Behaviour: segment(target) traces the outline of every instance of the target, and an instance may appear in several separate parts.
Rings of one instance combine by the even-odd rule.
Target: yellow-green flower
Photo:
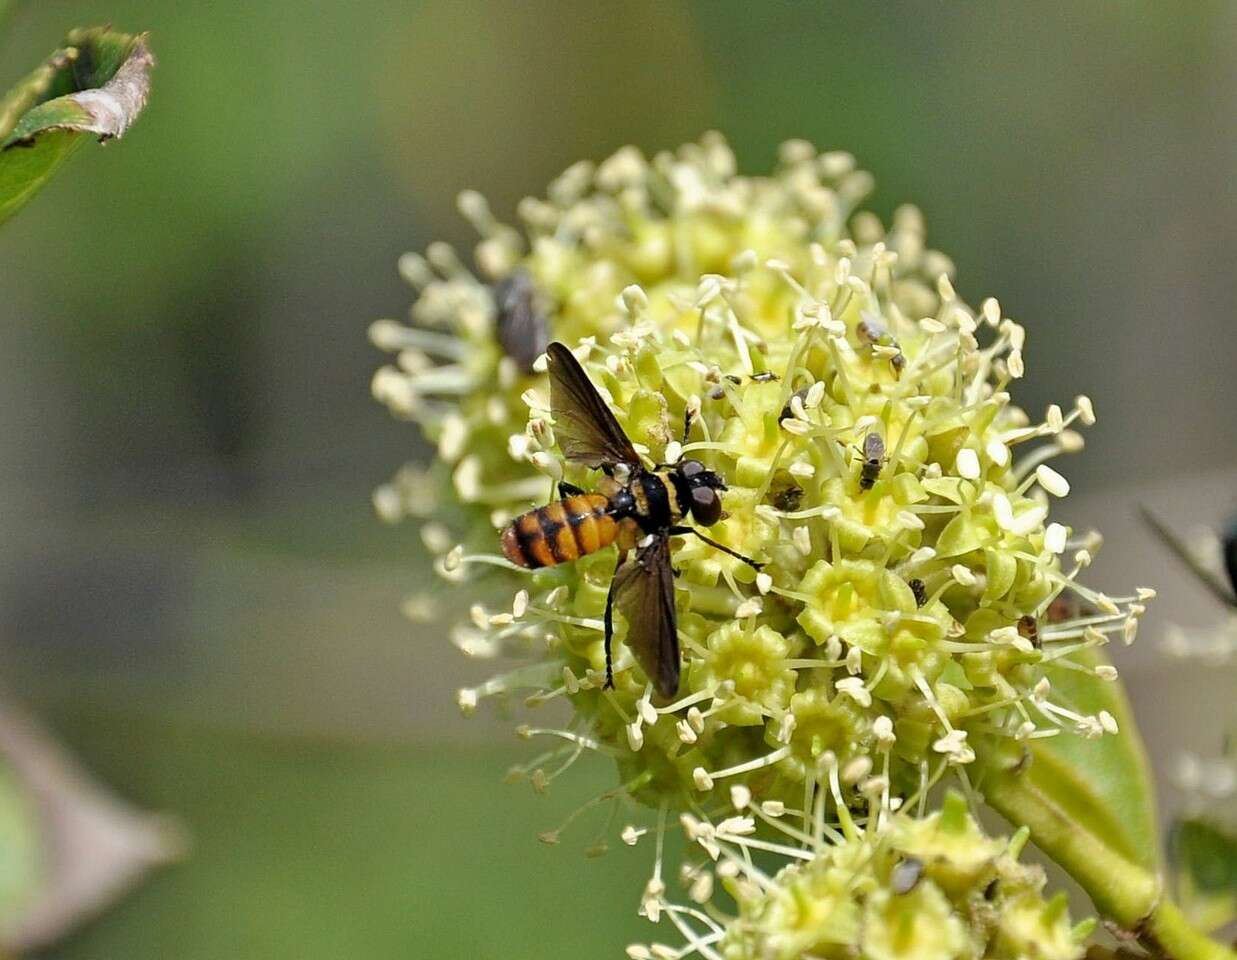
[[[459,696],[468,711],[484,696],[524,692],[533,704],[565,698],[572,719],[524,732],[559,739],[563,745],[524,769],[539,782],[587,750],[614,758],[627,791],[649,805],[690,806],[738,783],[762,799],[806,808],[832,778],[851,799],[876,784],[889,797],[922,793],[995,739],[1115,731],[1112,716],[1079,714],[1054,696],[1042,667],[1117,636],[1131,640],[1148,591],[1110,598],[1078,583],[1096,543],[1048,520],[1050,501],[1068,494],[1068,482],[1045,461],[1083,446],[1072,425],[1095,421],[1090,400],[1079,396],[1069,411],[1051,405],[1038,423],[1013,404],[1009,390],[1024,373],[1024,331],[989,298],[975,311],[956,295],[948,259],[925,248],[922,217],[903,207],[888,228],[857,206],[872,183],[847,156],[789,142],[771,177],[740,177],[726,143],[712,136],[650,161],[629,147],[598,166],[576,165],[551,186],[548,199],[521,203],[526,234],[496,224],[474,194],[461,204],[485,235],[476,257],[487,282],[521,271],[534,282],[552,337],[568,343],[634,443],[652,464],[695,456],[726,478],[725,518],[708,532],[719,541],[766,564],[760,572],[691,537],[675,542],[673,557],[683,680],[675,702],[655,702],[650,684],[617,635],[615,690],[603,690],[602,612],[615,564],[612,549],[530,574],[500,559],[496,529],[512,515],[550,499],[560,478],[589,489],[599,475],[564,462],[555,441],[548,391],[537,364],[524,374],[498,344],[494,291],[440,247],[404,266],[422,290],[411,327],[383,322],[373,340],[400,353],[375,379],[375,392],[397,412],[419,421],[451,475],[451,496],[489,526],[456,532],[463,545],[441,552],[438,571],[458,582],[495,567],[494,593],[514,582],[515,599],[498,610],[479,609],[455,639],[472,653],[528,656],[530,663]],[[392,518],[409,509],[407,489],[428,487],[417,474],[376,497]],[[1080,615],[1048,623],[1049,605],[1066,591],[1084,601]],[[696,424],[685,446],[678,434],[689,410]]]
[[[1017,861],[1026,837],[1024,831],[1011,840],[987,837],[969,814],[961,794],[948,793],[941,811],[918,821],[874,802],[872,819],[862,828],[847,815],[831,824],[819,810],[804,823],[799,816],[768,804],[756,804],[740,791],[736,813],[715,824],[684,814],[684,828],[706,858],[683,868],[688,904],[668,901],[662,882],[649,883],[641,912],[657,923],[669,918],[685,942],[681,946],[633,944],[626,952],[635,960],[697,956],[727,960],[852,960],[967,960],[1034,957],[1043,960],[1079,960],[1094,921],[1071,926],[1064,894],[1046,901],[1043,870]]]

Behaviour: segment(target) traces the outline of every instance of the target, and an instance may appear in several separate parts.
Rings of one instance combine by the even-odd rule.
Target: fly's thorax
[[[635,503],[635,516],[644,530],[651,531],[665,530],[682,516],[675,512],[676,501],[670,471],[653,472],[642,471],[633,477],[629,488]]]

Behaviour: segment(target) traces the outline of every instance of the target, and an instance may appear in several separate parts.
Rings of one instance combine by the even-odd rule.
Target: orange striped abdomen
[[[610,545],[618,536],[618,523],[608,514],[609,500],[604,495],[592,493],[575,495],[521,515],[504,530],[501,538],[504,555],[513,563],[526,568],[538,568],[571,561]]]

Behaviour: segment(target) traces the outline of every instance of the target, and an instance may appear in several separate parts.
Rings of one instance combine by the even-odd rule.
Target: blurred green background
[[[394,272],[397,255],[435,240],[472,241],[452,205],[460,188],[479,187],[504,215],[570,163],[632,142],[651,152],[720,128],[749,172],[764,170],[788,136],[854,152],[877,179],[876,212],[913,200],[925,210],[932,244],[955,258],[966,299],[992,294],[1031,331],[1023,404],[1033,410],[1087,391],[1101,413],[1084,455],[1066,465],[1080,499],[1071,516],[1104,520],[1117,554],[1098,580],[1181,583],[1129,521],[1129,503],[1149,497],[1173,520],[1211,522],[1234,506],[1237,282],[1232,244],[1237,214],[1237,6],[1230,3],[527,3],[82,0],[32,0],[12,6],[0,45],[0,90],[33,66],[73,26],[101,23],[150,32],[159,63],[150,108],[123,142],[88,151],[0,235],[0,668],[6,681],[101,777],[134,802],[180,815],[194,838],[192,855],[43,957],[609,957],[647,930],[634,915],[650,855],[621,847],[600,864],[583,860],[593,824],[547,849],[534,836],[612,778],[597,765],[544,798],[498,783],[505,766],[528,751],[511,737],[509,719],[458,718],[452,691],[487,671],[458,657],[438,629],[401,620],[399,599],[428,573],[413,527],[382,528],[369,513],[369,490],[424,448],[369,399],[369,321],[403,314],[411,297]],[[1159,616],[1124,666],[1158,760],[1184,740],[1209,751],[1234,724],[1231,669],[1167,677],[1152,648]],[[1163,609],[1189,624],[1214,619],[1201,596],[1183,584]],[[1169,690],[1183,695],[1169,721],[1155,708]]]

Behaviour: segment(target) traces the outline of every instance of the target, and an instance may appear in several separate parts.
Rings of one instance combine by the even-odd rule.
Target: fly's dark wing
[[[1214,571],[1201,564],[1181,538],[1146,507],[1141,507],[1140,511],[1143,519],[1160,540],[1170,549],[1221,602],[1231,607],[1237,607],[1237,600],[1232,591]],[[1224,542],[1224,561],[1229,579],[1233,579],[1234,567],[1237,556],[1233,555],[1237,551],[1231,538]]]
[[[627,622],[626,643],[661,698],[670,699],[677,693],[680,674],[680,656],[669,541],[666,535],[656,537],[619,568],[614,581],[615,604]]]
[[[527,271],[519,268],[494,286],[494,295],[497,309],[496,330],[498,340],[505,354],[515,360],[524,373],[533,373],[533,362],[548,348],[548,319],[537,303],[537,291]]]
[[[551,342],[547,349],[551,390],[551,410],[555,423],[554,432],[564,456],[569,460],[595,468],[605,465],[622,463],[637,466],[640,461],[628,438],[579,363],[567,347],[558,342]]]

